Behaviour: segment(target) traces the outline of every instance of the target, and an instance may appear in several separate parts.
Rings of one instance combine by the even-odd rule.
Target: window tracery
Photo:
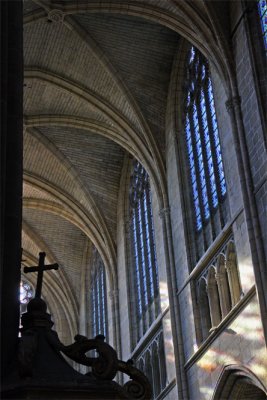
[[[226,183],[224,173],[218,129],[213,94],[212,84],[209,72],[209,66],[207,61],[197,49],[191,46],[186,67],[186,90],[185,113],[185,132],[190,173],[194,207],[196,224],[196,230],[201,231],[226,194]]]
[[[26,312],[27,306],[27,305],[29,302],[34,296],[34,290],[30,283],[27,281],[23,279],[22,279],[20,283],[20,314]]]
[[[105,270],[103,262],[99,254],[95,248],[93,250],[93,267],[91,273],[91,304],[92,326],[92,332],[93,336],[101,334],[107,338],[108,331],[107,330],[107,310],[106,287],[106,283]]]
[[[161,327],[155,336],[154,336],[146,347],[137,358],[136,363],[141,370],[148,378],[152,386],[153,392],[153,399],[157,398],[166,386],[167,382],[166,367],[164,347],[163,333]]]
[[[258,0],[258,10],[260,18],[263,38],[264,43],[265,51],[267,51],[267,4],[266,0]]]
[[[215,329],[237,303],[240,299],[242,294],[234,243],[231,238],[204,270],[197,281],[197,301],[200,315],[201,341],[205,340],[213,329]]]
[[[133,345],[135,345],[147,330],[158,314],[159,310],[159,303],[158,296],[159,292],[158,273],[158,269],[156,256],[154,232],[149,176],[143,167],[138,161],[134,160],[132,167],[132,173],[130,179],[130,191],[129,195],[130,211],[130,231],[131,253],[132,273],[133,283],[132,294],[134,298],[135,310],[132,314],[135,316],[133,323],[136,327],[136,333],[133,339]]]

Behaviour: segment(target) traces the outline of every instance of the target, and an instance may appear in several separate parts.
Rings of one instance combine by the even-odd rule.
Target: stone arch
[[[216,271],[216,278],[218,287],[222,317],[223,318],[228,314],[231,309],[231,301],[230,290],[227,271],[226,268],[226,259],[224,254],[220,253],[217,260]]]
[[[220,323],[221,319],[221,311],[219,294],[216,277],[216,270],[214,266],[212,265],[209,269],[207,280],[207,290],[210,309],[210,313],[211,319],[212,329],[216,327]]]
[[[260,400],[267,400],[267,389],[254,373],[247,368],[239,365],[229,365],[224,367],[220,375],[216,385],[214,394],[211,400],[251,400],[255,399]]]
[[[210,306],[207,291],[207,282],[205,278],[201,278],[201,279],[199,283],[198,294],[198,298],[200,313],[201,326],[202,336],[202,340],[204,340],[209,336],[209,332],[212,326],[211,319],[210,310]]]
[[[226,252],[226,268],[228,277],[230,293],[231,297],[231,302],[232,308],[239,301],[242,293],[239,275],[238,267],[237,263],[237,259],[234,242],[230,241],[227,247]]]
[[[158,7],[147,4],[137,5],[130,5],[125,1],[112,6],[112,9],[108,3],[99,5],[97,2],[89,7],[86,5],[69,2],[61,11],[64,22],[70,24],[72,16],[76,14],[101,12],[108,13],[125,14],[143,18],[160,24],[176,32],[189,41],[201,51],[209,59],[214,58],[214,64],[224,78],[224,82],[229,85],[226,70],[229,74],[230,66],[230,56],[226,41],[221,39],[218,47],[218,42],[213,39],[219,36],[222,38],[222,32],[219,31],[218,26],[215,22],[214,13],[211,12],[210,8],[205,10],[205,14],[198,13],[191,5],[185,2],[179,5],[179,18],[176,14]],[[42,10],[38,9],[31,12],[24,17],[24,24],[34,23],[42,19],[46,19],[48,10]],[[213,29],[210,31],[210,26],[206,24],[207,18],[206,12],[213,23]]]

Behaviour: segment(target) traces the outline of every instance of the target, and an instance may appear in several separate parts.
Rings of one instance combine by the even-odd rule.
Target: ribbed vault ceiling
[[[129,1],[71,1],[25,0],[23,4],[25,17],[24,32],[24,61],[25,67],[24,90],[24,209],[23,214],[24,224],[23,243],[25,255],[37,258],[35,252],[45,247],[50,255],[49,261],[56,261],[60,263],[75,301],[79,303],[80,268],[83,258],[86,241],[91,240],[95,244],[116,281],[117,224],[118,198],[125,153],[130,151],[144,163],[155,183],[164,181],[166,107],[173,62],[177,58],[178,47],[181,41],[180,34],[198,43],[206,55],[217,51],[216,44],[204,47],[216,37],[212,30],[209,11],[204,2],[139,0]],[[206,40],[211,34],[212,40]],[[63,282],[61,289],[65,291]]]

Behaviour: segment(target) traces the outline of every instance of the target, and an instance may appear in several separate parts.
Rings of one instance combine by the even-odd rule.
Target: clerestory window
[[[94,247],[93,254],[93,266],[91,274],[91,304],[92,326],[92,332],[93,336],[101,334],[107,338],[108,331],[107,330],[107,310],[106,287],[106,283],[105,270],[103,262],[99,254]]]
[[[226,183],[224,173],[215,107],[214,102],[213,92],[208,63],[204,56],[195,48],[191,47],[188,57],[186,68],[186,89],[185,112],[185,130],[188,158],[190,171],[196,230],[200,232],[224,198],[226,194]]]
[[[267,51],[267,1],[265,0],[258,0],[258,9],[261,23],[261,27],[263,36],[265,51]]]
[[[140,163],[135,160],[133,163],[130,186],[130,235],[131,249],[132,277],[133,284],[132,291],[134,298],[134,308],[133,312],[136,328],[136,332],[134,343],[135,345],[146,331],[157,316],[159,311],[158,300],[159,291],[158,272],[155,245],[153,220],[149,177],[146,171]]]

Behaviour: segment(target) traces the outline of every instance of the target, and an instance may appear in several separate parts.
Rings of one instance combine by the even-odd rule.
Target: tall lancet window
[[[200,231],[216,209],[226,194],[226,184],[224,174],[221,151],[213,94],[212,84],[210,79],[208,62],[193,46],[190,50],[187,65],[186,77],[187,91],[185,109],[185,129],[188,157],[190,170],[195,217],[196,231]]]
[[[261,21],[261,25],[263,37],[265,49],[266,52],[267,50],[267,1],[265,0],[258,0],[258,7],[260,19]]]
[[[91,304],[92,326],[92,332],[93,336],[100,334],[104,335],[107,339],[108,330],[107,332],[107,308],[106,289],[106,285],[105,268],[102,260],[99,254],[95,248],[93,250],[93,265],[91,275]]]
[[[136,328],[136,334],[132,344],[135,345],[147,330],[153,321],[157,317],[159,310],[158,298],[159,293],[158,270],[155,247],[154,231],[149,176],[143,167],[139,162],[135,161],[133,163],[130,186],[130,225],[131,247],[132,275],[130,280],[132,283],[132,291],[134,298],[134,306],[133,315]]]

